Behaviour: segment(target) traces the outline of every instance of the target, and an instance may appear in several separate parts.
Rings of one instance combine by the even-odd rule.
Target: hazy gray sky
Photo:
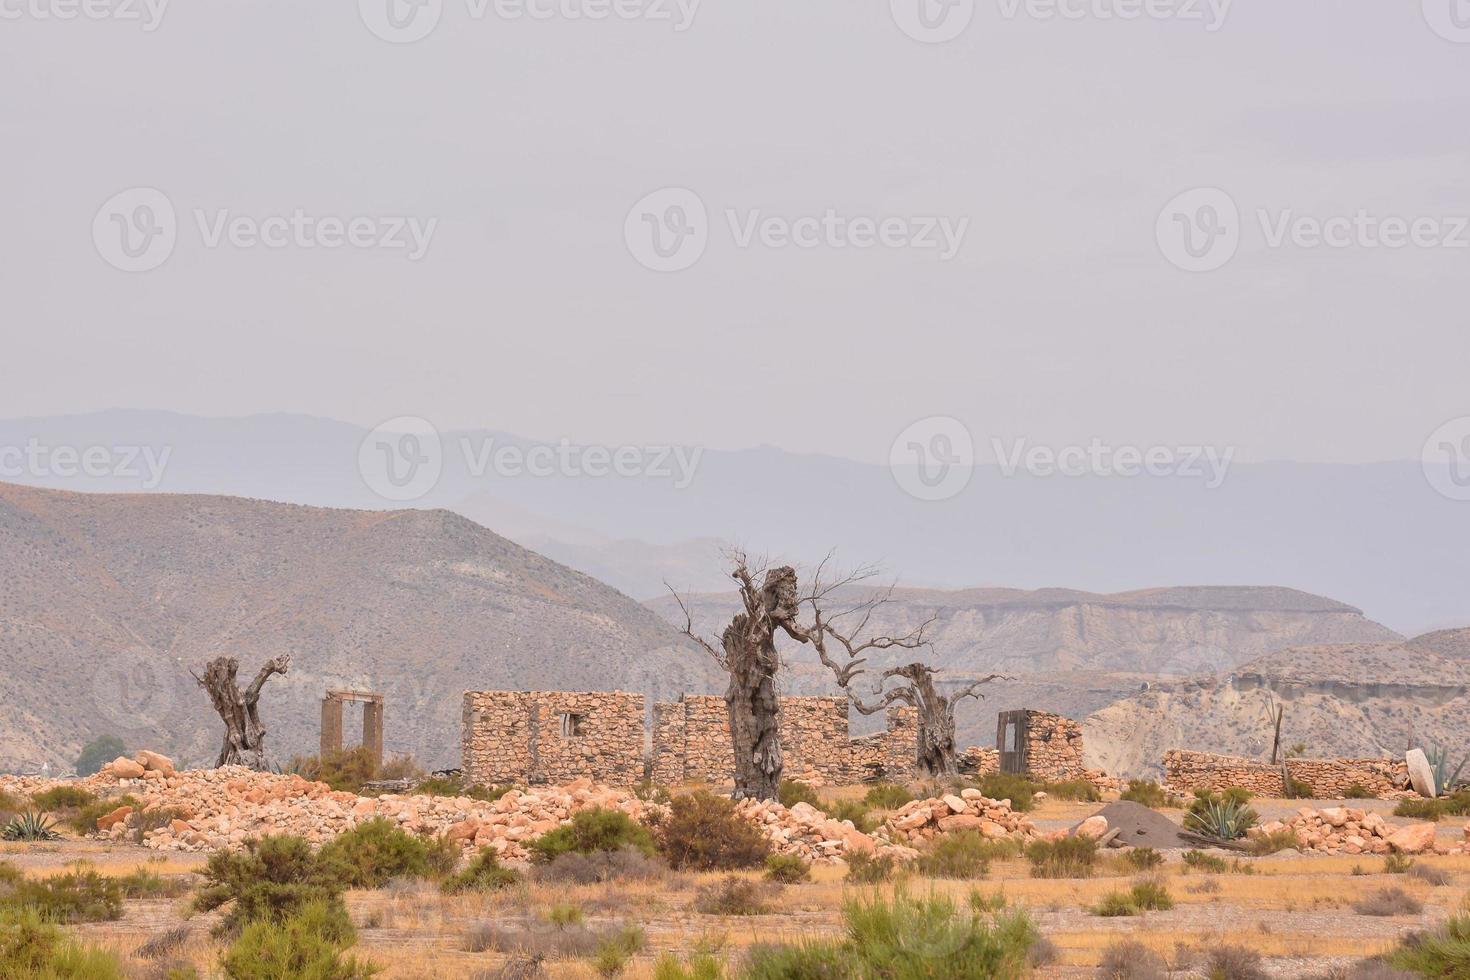
[[[905,0],[705,0],[617,0],[630,18],[572,19],[600,0],[539,0],[550,19],[477,14],[478,0],[443,0],[436,28],[417,43],[390,44],[368,29],[390,1],[169,3],[152,31],[128,19],[54,19],[77,0],[0,0],[0,180],[6,190],[0,269],[4,303],[0,417],[140,406],[222,416],[289,409],[371,425],[398,414],[576,441],[669,440],[729,448],[763,443],[881,462],[897,432],[922,416],[955,415],[986,439],[1236,445],[1240,458],[1345,461],[1416,458],[1431,430],[1470,411],[1470,274],[1470,234],[1453,219],[1470,215],[1470,36],[1449,17],[1458,1],[1232,3],[1225,12],[1197,0],[1168,18],[1104,19],[1131,0],[1067,0],[1080,17],[1044,19],[1045,3],[983,0],[955,40],[926,44],[903,33]],[[779,247],[740,240],[754,213],[790,221],[831,211],[845,219],[899,219],[909,234],[967,223],[953,258],[936,247]],[[1171,198],[1198,187],[1223,189],[1239,210],[1239,252],[1218,271],[1186,272],[1165,257],[1155,225]],[[707,210],[706,251],[684,271],[652,272],[625,240],[635,202],[668,186],[693,191]],[[402,248],[232,244],[226,223],[297,212],[313,219],[371,219],[362,241],[393,238],[396,216],[432,231],[416,261]],[[148,272],[120,271],[96,243],[115,231],[103,203],[136,187],[159,189],[177,213],[177,238],[165,262]],[[1360,230],[1344,248],[1269,242],[1282,220],[1357,215],[1424,224],[1424,245],[1368,248]],[[89,0],[103,13],[152,15],[142,0]]]

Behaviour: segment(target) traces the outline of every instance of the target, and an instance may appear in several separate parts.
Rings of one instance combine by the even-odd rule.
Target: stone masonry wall
[[[916,767],[917,713],[906,706],[888,709],[886,732],[855,739],[849,737],[847,700],[841,697],[782,697],[780,735],[787,777],[835,784],[860,782],[871,774],[873,765],[880,764],[887,779],[912,779]],[[686,695],[678,702],[654,704],[653,781],[670,786],[687,781],[726,783],[732,779],[734,762],[726,703],[721,695]]]
[[[1278,797],[1284,795],[1280,767],[1263,761],[1184,750],[1169,750],[1164,757],[1165,783],[1174,790],[1187,792],[1199,789],[1219,791],[1230,787],[1241,787],[1255,795]],[[1393,790],[1404,788],[1408,781],[1407,766],[1403,760],[1381,759],[1287,759],[1286,764],[1290,777],[1310,785],[1317,798],[1342,798],[1349,787],[1357,783],[1376,796],[1382,796]]]
[[[1046,712],[1031,710],[1026,712],[1027,725],[1026,761],[1028,774],[1042,781],[1065,781],[1085,778],[1086,772],[1083,762],[1083,736],[1080,724],[1069,718]]]
[[[620,692],[524,692],[490,691],[464,694],[462,737],[462,766],[468,783],[490,786],[512,782],[526,785],[547,782],[566,782],[585,776],[611,785],[632,786],[643,778],[644,720],[644,695]]]

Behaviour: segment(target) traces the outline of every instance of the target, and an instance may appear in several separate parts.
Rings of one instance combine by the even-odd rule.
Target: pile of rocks
[[[885,836],[895,841],[916,843],[930,839],[937,834],[965,830],[975,830],[990,838],[1018,837],[1029,840],[1037,836],[1035,828],[1023,814],[1013,810],[1009,800],[990,800],[978,790],[967,787],[958,793],[907,803],[888,818],[884,826]]]
[[[1287,830],[1294,832],[1303,851],[1330,854],[1387,854],[1391,852],[1410,854],[1430,853],[1443,854],[1464,851],[1464,844],[1449,846],[1435,842],[1435,823],[1416,823],[1397,827],[1376,813],[1348,807],[1332,807],[1319,810],[1304,807],[1286,819],[1264,823],[1249,830],[1247,836],[1253,839]]]
[[[912,860],[918,854],[913,849],[894,842],[886,835],[871,836],[856,829],[851,821],[833,819],[809,803],[799,802],[789,809],[778,802],[746,799],[737,803],[737,812],[760,829],[776,853],[796,856],[813,863],[837,863],[853,853],[875,854],[882,852],[902,861]]]

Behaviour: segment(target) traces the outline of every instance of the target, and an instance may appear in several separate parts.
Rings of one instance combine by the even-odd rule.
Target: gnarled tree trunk
[[[264,771],[269,767],[263,744],[267,730],[258,717],[258,703],[263,685],[274,674],[287,674],[290,662],[289,654],[267,661],[243,694],[239,691],[236,681],[239,664],[234,658],[219,657],[207,664],[203,677],[195,675],[196,680],[209,694],[215,708],[226,726],[225,738],[216,766],[239,765]]]

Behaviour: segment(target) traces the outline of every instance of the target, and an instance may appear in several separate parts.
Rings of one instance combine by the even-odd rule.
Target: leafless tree
[[[825,661],[824,644],[831,637],[854,651],[922,646],[924,626],[902,637],[876,636],[864,638],[872,608],[866,602],[828,617],[824,607],[840,589],[859,583],[876,573],[870,566],[827,581],[826,577],[830,556],[818,566],[805,593],[800,590],[796,570],[790,566],[771,568],[753,564],[738,549],[729,556],[743,608],[723,631],[718,647],[695,632],[690,610],[685,600],[673,592],[686,618],[684,633],[694,640],[730,675],[726,695],[735,764],[735,798],[776,799],[784,765],[779,736],[780,706],[776,682],[782,661],[775,640],[781,633],[800,644],[814,646]],[[842,622],[866,607],[868,613],[850,630]],[[802,622],[803,608],[810,612],[810,622]]]
[[[264,684],[274,674],[286,675],[290,664],[290,655],[284,655],[268,660],[242,695],[235,681],[239,665],[237,659],[221,657],[209,662],[202,677],[193,675],[198,683],[208,692],[215,708],[226,725],[225,739],[216,766],[241,765],[264,771],[268,766],[263,743],[267,732],[258,715],[258,701]]]

